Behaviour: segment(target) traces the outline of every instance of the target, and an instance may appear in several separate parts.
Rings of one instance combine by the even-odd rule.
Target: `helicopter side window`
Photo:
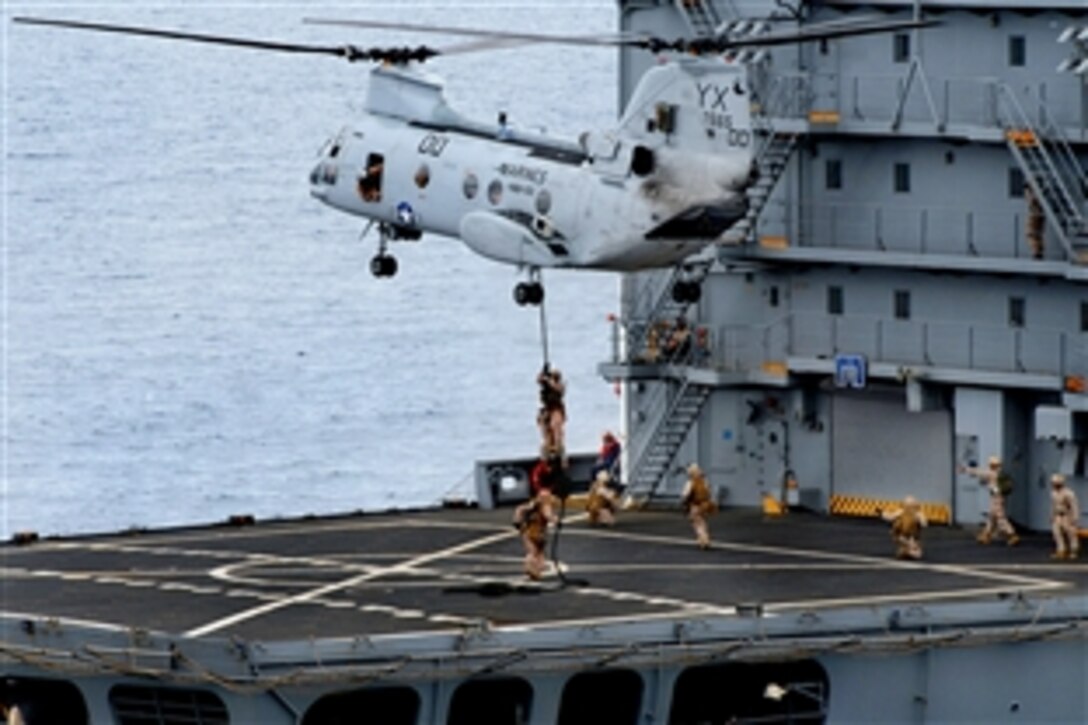
[[[538,193],[535,200],[535,207],[538,213],[545,216],[551,210],[552,201],[550,192],[546,189],[541,189]]]
[[[414,177],[415,184],[421,189],[425,188],[428,186],[430,179],[430,172],[429,168],[426,164],[422,164],[417,171]]]
[[[384,165],[384,157],[379,154],[370,153],[367,158],[365,172],[358,180],[358,193],[365,202],[377,202],[381,201],[382,178]]]
[[[465,175],[463,182],[463,191],[465,198],[470,200],[475,198],[479,189],[479,182],[477,176],[470,172]]]

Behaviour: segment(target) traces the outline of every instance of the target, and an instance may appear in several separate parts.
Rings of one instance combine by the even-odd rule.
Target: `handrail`
[[[685,401],[688,390],[698,386],[685,377],[668,404],[665,413],[657,419],[659,423],[650,434],[641,449],[637,461],[632,469],[632,476],[629,482],[632,494],[641,493],[634,484],[640,472],[647,466],[651,455],[659,438],[672,420],[681,404]],[[657,489],[668,470],[668,463],[665,468],[645,493],[647,498],[652,498]],[[669,458],[675,457],[676,451],[674,450]]]
[[[1069,235],[1081,231],[1085,226],[1079,203],[1069,191],[1065,180],[1047,149],[1043,135],[1036,128],[1014,92],[1005,83],[994,83],[998,119],[1006,131],[1009,146],[1021,167],[1046,216],[1063,245],[1070,260],[1077,260],[1078,256]],[[1034,171],[1025,158],[1029,153],[1039,160],[1042,168]],[[1018,134],[1030,134],[1028,138],[1020,140]]]
[[[1048,114],[1043,114],[1040,125],[1044,133],[1042,138],[1056,148],[1058,163],[1066,181],[1076,188],[1081,196],[1088,196],[1088,171],[1082,166],[1063,129],[1052,121]]]
[[[781,362],[790,357],[829,357],[842,352],[865,354],[874,362],[976,371],[1056,375],[1062,377],[1073,375],[1088,376],[1088,336],[1072,331],[937,321],[898,320],[868,315],[833,316],[818,312],[791,312],[771,321],[754,325],[732,324],[706,328],[712,343],[704,349],[694,344],[687,357],[660,364],[676,366],[665,376],[686,379],[685,368],[741,373],[757,372],[766,362]],[[655,415],[662,409],[659,404],[661,392],[657,394],[646,414]]]

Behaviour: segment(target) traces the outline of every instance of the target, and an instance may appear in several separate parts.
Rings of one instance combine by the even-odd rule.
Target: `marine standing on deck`
[[[1065,476],[1057,472],[1051,476],[1052,489],[1051,494],[1051,513],[1052,531],[1056,547],[1052,558],[1061,559],[1076,559],[1079,554],[1079,506],[1075,493],[1066,486]]]
[[[705,550],[710,544],[710,539],[706,517],[717,511],[717,506],[712,497],[711,491],[704,473],[696,463],[691,463],[688,468],[688,479],[681,497],[681,503],[685,510],[694,530],[698,545]]]
[[[615,512],[618,504],[616,493],[610,488],[610,476],[607,470],[601,470],[596,475],[589,489],[586,505],[589,523],[593,525],[613,526],[615,520]]]
[[[896,544],[896,558],[917,560],[922,558],[921,537],[921,531],[927,525],[927,521],[915,497],[907,495],[904,499],[900,508],[894,510],[882,512],[882,518],[891,523],[891,535]]]
[[[547,534],[549,526],[554,524],[556,520],[553,504],[553,498],[549,489],[544,488],[531,499],[514,510],[513,523],[520,533],[525,548],[524,571],[529,578],[535,580],[541,579],[546,568],[546,556]]]
[[[995,531],[1005,536],[1007,545],[1014,546],[1019,542],[1019,537],[1006,516],[1005,500],[1012,490],[1012,479],[1002,468],[1002,460],[997,456],[990,456],[987,468],[959,467],[960,472],[979,478],[981,484],[986,486],[990,495],[990,503],[986,521],[982,530],[977,538],[980,543],[989,544]]]

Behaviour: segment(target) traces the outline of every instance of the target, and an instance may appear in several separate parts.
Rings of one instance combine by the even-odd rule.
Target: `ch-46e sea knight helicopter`
[[[282,53],[334,55],[350,62],[373,61],[363,118],[328,141],[310,175],[312,195],[331,207],[364,218],[378,230],[379,246],[370,266],[375,277],[394,276],[397,262],[387,251],[390,241],[418,238],[425,232],[458,238],[477,254],[527,270],[529,280],[514,287],[517,304],[538,304],[544,299],[539,270],[551,267],[627,271],[673,266],[715,241],[747,212],[746,189],[756,180],[746,67],[732,56],[747,49],[925,27],[935,23],[923,20],[847,20],[776,31],[764,23],[738,35],[736,23],[724,26],[711,38],[671,40],[648,36],[565,36],[353,20],[307,19],[307,23],[476,37],[475,43],[444,51],[422,45],[414,48],[365,48],[352,45],[324,46],[69,20],[21,17],[19,23],[227,45]],[[584,133],[577,143],[509,130],[503,123],[485,123],[466,118],[446,104],[441,80],[420,70],[417,65],[445,52],[518,44],[549,43],[638,48],[672,57],[644,74],[615,130]],[[697,300],[700,287],[682,280],[672,292],[677,299]]]

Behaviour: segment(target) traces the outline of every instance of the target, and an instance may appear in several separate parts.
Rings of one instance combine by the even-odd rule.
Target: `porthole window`
[[[479,182],[477,176],[470,172],[465,175],[463,183],[463,192],[466,199],[474,199],[478,193],[479,187]]]
[[[542,215],[546,215],[551,210],[552,200],[550,192],[546,189],[541,189],[538,193],[535,200],[535,207],[537,212]]]
[[[430,172],[429,167],[425,164],[421,164],[414,177],[415,184],[421,189],[425,188],[428,186],[430,179]]]
[[[492,205],[497,205],[501,202],[503,194],[503,186],[501,180],[495,179],[489,184],[488,191],[488,199]]]

